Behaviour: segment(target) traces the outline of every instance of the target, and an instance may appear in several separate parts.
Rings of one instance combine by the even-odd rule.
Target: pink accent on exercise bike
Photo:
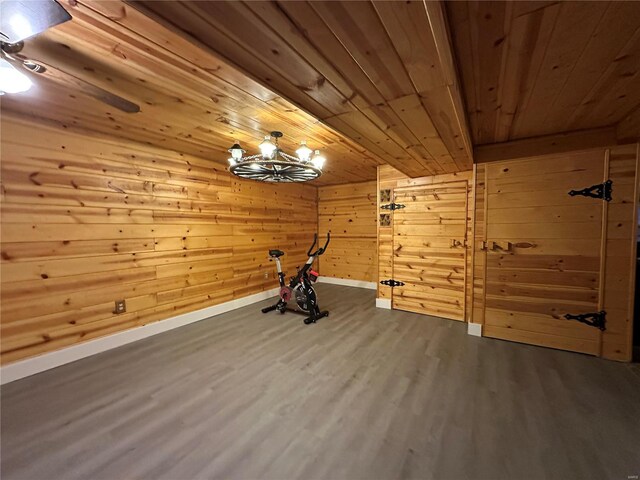
[[[280,298],[285,302],[291,301],[290,300],[292,296],[292,289],[287,286],[280,288]]]

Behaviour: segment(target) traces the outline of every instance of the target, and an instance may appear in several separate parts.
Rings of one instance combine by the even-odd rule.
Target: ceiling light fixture
[[[28,90],[32,85],[31,80],[25,75],[19,71],[3,58],[0,58],[0,94],[9,93],[19,93]]]
[[[300,146],[296,151],[297,156],[290,155],[282,151],[278,145],[278,139],[284,135],[278,131],[273,131],[259,144],[260,154],[244,156],[246,152],[237,141],[228,150],[231,156],[228,160],[230,165],[229,169],[232,174],[242,178],[260,181],[280,183],[289,182],[303,182],[315,179],[321,175],[325,160],[319,150],[315,150],[315,155],[311,158],[314,151],[307,146],[305,140],[301,141]]]

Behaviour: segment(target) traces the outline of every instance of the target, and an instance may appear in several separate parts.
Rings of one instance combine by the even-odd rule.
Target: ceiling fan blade
[[[34,35],[36,35],[54,26],[65,22],[71,20],[71,16],[63,7],[53,0],[2,0],[0,3],[0,37],[4,42],[11,43],[16,43]]]
[[[22,65],[24,68],[65,86],[78,90],[82,93],[127,113],[137,113],[141,110],[138,105],[71,74],[45,63],[38,61],[25,60]],[[44,69],[38,68],[43,66]]]

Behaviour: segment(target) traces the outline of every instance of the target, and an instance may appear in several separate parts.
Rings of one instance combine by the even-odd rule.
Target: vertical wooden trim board
[[[475,189],[477,174],[477,165],[474,164],[473,168],[472,179],[470,187],[472,190],[471,195],[472,199],[471,216],[469,219],[470,229],[470,233],[467,238],[467,244],[470,260],[470,266],[469,273],[471,281],[471,286],[469,290],[469,295],[466,306],[467,316],[467,323],[472,323],[473,315],[473,307],[475,300],[475,274],[476,270],[475,263],[476,252],[475,241],[474,228],[476,216],[476,198]]]
[[[470,247],[473,253],[472,288],[473,293],[472,297],[470,323],[484,324],[485,287],[486,271],[486,250],[483,246],[487,240],[486,235],[487,228],[486,221],[487,217],[486,184],[487,183],[486,174],[486,164],[474,165],[473,190],[473,226],[472,235],[470,235]]]
[[[200,158],[123,140],[112,140],[45,125],[2,114],[2,181],[1,342],[3,363],[12,362],[266,291],[277,286],[274,264],[268,260],[267,250],[274,247],[284,250],[283,267],[289,274],[306,260],[306,251],[317,229],[316,187],[309,185],[272,185],[236,179],[226,172],[220,160]],[[114,314],[114,302],[121,299],[126,301],[126,313]]]
[[[472,273],[469,267],[469,263],[472,259],[472,255],[469,254],[473,251],[469,247],[470,242],[473,237],[472,232],[469,232],[471,220],[473,216],[472,210],[473,206],[473,201],[470,202],[469,195],[473,196],[473,189],[470,185],[471,182],[467,181],[465,186],[466,190],[465,201],[465,237],[464,241],[465,257],[463,274],[464,280],[464,294],[463,317],[464,321],[469,322],[470,318],[467,314],[472,288],[472,282],[469,282],[469,275]]]
[[[483,307],[481,323],[484,323],[485,315],[484,310],[484,306],[486,303],[487,288],[486,284],[487,280],[487,271],[488,265],[487,261],[488,245],[488,194],[487,190],[488,182],[488,168],[483,168],[484,178],[483,203],[483,220],[482,224],[483,252],[482,258],[483,262],[482,271],[482,278],[481,282]]]
[[[378,167],[376,170],[376,257],[377,275],[375,280],[377,288],[376,289],[376,307],[380,307],[380,305],[384,305],[386,309],[387,299],[380,297],[380,289],[381,285],[379,284],[381,264],[380,263],[380,210],[379,208],[381,200],[380,195],[380,170]],[[389,300],[389,310],[390,308],[390,298]]]
[[[598,311],[604,310],[605,287],[604,289],[606,274],[606,262],[608,221],[608,213],[609,207],[608,202],[604,202],[602,210],[602,220],[601,224],[602,232],[601,250],[600,257],[600,269],[598,299]],[[602,182],[608,181],[610,174],[610,149],[605,149],[604,168]],[[599,339],[598,346],[598,356],[602,356],[602,348],[603,332],[599,330],[598,335]]]
[[[638,143],[612,147],[609,152],[609,178],[613,183],[612,201],[608,203],[608,208],[604,292],[604,308],[607,313],[607,327],[602,336],[602,357],[613,360],[630,361],[632,356],[632,336],[634,312],[636,241],[639,161]]]

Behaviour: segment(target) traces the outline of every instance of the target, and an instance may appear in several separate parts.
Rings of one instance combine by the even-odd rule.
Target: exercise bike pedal
[[[316,315],[313,315],[304,319],[304,324],[308,325],[312,323],[316,323],[317,321],[318,320],[324,317],[328,317],[329,316],[329,312],[327,311],[323,311]]]

